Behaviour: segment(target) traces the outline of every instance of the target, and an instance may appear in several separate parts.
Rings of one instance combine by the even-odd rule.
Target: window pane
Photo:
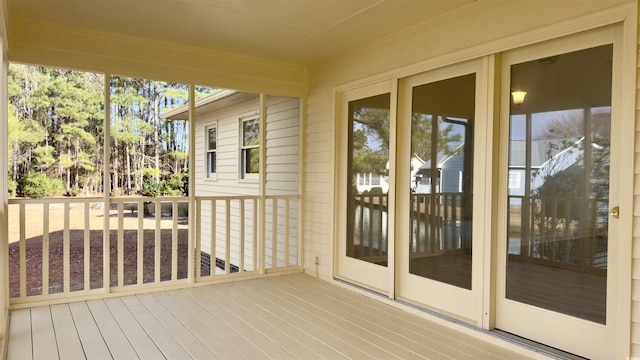
[[[389,186],[388,173],[390,116],[390,93],[349,102],[350,139],[349,148],[349,171],[351,180],[348,186],[348,220],[346,254],[351,257],[383,266],[387,266],[387,210]]]
[[[216,150],[217,146],[217,130],[214,126],[214,128],[209,128],[208,133],[208,149],[211,150]]]
[[[247,147],[248,146],[255,146],[259,145],[259,119],[250,119],[252,120],[243,121],[243,146]]]
[[[527,91],[524,101],[511,104],[509,159],[510,182],[509,186],[507,298],[549,310],[604,324],[606,320],[609,173],[611,108],[612,60],[612,45],[607,45],[516,64],[511,67],[511,90]]]
[[[208,175],[212,175],[211,174],[216,172],[216,153],[214,152],[210,152],[208,153],[207,154],[207,167]]]
[[[471,290],[472,264],[472,196],[473,174],[473,136],[475,105],[475,73],[414,87],[412,97],[411,151],[413,155],[410,160],[412,167],[411,218],[410,273]]]
[[[245,174],[251,174],[255,173],[255,174],[259,173],[259,148],[251,148],[243,150],[244,156],[243,160],[244,162],[244,170]]]

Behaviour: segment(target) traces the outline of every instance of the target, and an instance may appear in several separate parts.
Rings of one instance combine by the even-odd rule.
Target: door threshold
[[[547,345],[498,329],[494,329],[489,332],[498,337],[510,342],[532,350],[538,352],[543,353],[555,359],[562,360],[588,360],[588,359]]]

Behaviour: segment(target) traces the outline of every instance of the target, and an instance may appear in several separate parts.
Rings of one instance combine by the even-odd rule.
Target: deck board
[[[188,296],[182,296],[181,292],[173,292],[173,296],[182,304],[190,308],[193,316],[204,320],[208,329],[206,330],[214,334],[227,345],[231,347],[233,351],[245,358],[252,359],[268,359],[268,356],[257,347],[251,343],[247,341],[238,333],[221,319],[218,314],[207,310],[205,305],[203,305],[203,301],[197,301]],[[184,290],[190,292],[195,290],[195,293],[201,293],[201,289]]]
[[[297,289],[287,288],[286,293],[293,297],[296,302],[304,304],[303,308],[313,308],[313,313],[319,312],[316,316],[331,324],[335,331],[339,331],[350,338],[356,337],[366,345],[363,347],[368,353],[367,355],[373,358],[397,358],[401,359],[412,358],[427,358],[418,352],[414,352],[402,346],[395,343],[387,336],[392,334],[380,327],[374,322],[362,322],[360,317],[332,301],[326,301],[322,297],[318,297],[310,293],[305,289]],[[375,318],[376,314],[372,312],[369,316]]]
[[[33,349],[33,357],[40,359],[53,359],[58,358],[59,354],[56,339],[56,333],[54,329],[50,308],[46,307],[39,307],[31,310],[31,318]]]
[[[227,332],[226,325],[221,322],[222,329],[218,329],[213,323],[213,317],[198,308],[197,304],[186,303],[179,301],[167,293],[158,293],[153,295],[177,318],[206,346],[220,359],[238,359],[242,356],[220,336],[218,331]]]
[[[124,335],[132,346],[139,359],[149,359],[151,360],[163,358],[163,354],[124,304],[120,298],[112,298],[104,301],[108,309],[113,315]]]
[[[228,327],[230,331],[236,334],[234,344],[236,347],[241,346],[254,346],[267,354],[277,359],[294,359],[294,357],[279,345],[271,341],[261,332],[243,322],[231,312],[224,307],[220,306],[216,306],[213,302],[206,307],[214,309],[210,312],[198,306],[198,312],[202,314],[213,316],[213,315]],[[189,301],[183,292],[177,293],[173,292],[175,296],[179,296],[181,303]]]
[[[169,335],[175,338],[193,359],[214,359],[219,358],[179,320],[171,313],[152,295],[147,295],[137,296],[144,305],[156,318],[164,327]]]
[[[83,347],[86,357],[92,359],[113,359],[89,308],[86,302],[70,303],[69,308],[76,326],[78,335]]]
[[[136,296],[129,296],[121,298],[123,303],[134,316],[141,327],[142,327],[166,359],[188,359],[192,358],[182,345],[177,341],[175,337],[171,335],[161,322],[152,314]]]
[[[55,330],[58,352],[60,359],[80,359],[84,358],[84,351],[70,310],[68,304],[52,305],[51,308],[51,316]]]
[[[242,329],[251,328],[255,334],[260,334],[260,338],[261,342],[254,345],[258,348],[263,348],[268,354],[278,354],[278,358],[314,358],[318,356],[291,338],[284,334],[278,329],[262,319],[266,319],[264,312],[256,311],[249,311],[237,303],[238,299],[234,298],[226,298],[222,296],[209,297],[205,296],[201,296],[201,291],[196,292],[192,292],[179,294],[182,296],[191,296],[198,299],[204,309],[212,314],[222,317],[223,321],[229,324],[233,324],[237,326],[236,331],[243,333]],[[254,342],[255,337],[250,334],[245,334],[249,337],[248,341]],[[287,344],[286,349],[280,344]]]
[[[314,357],[333,359],[346,359],[347,357],[334,350],[329,346],[307,332],[299,326],[300,319],[287,316],[282,312],[276,313],[277,309],[273,310],[273,305],[269,307],[266,299],[260,296],[249,298],[242,292],[232,288],[228,287],[223,295],[234,300],[235,303],[238,307],[238,311],[248,317],[252,317],[254,315],[265,323],[269,323],[273,330],[279,332],[288,337],[290,344],[294,342],[303,346],[314,354]]]
[[[350,343],[312,322],[308,318],[308,313],[300,313],[291,311],[287,304],[279,301],[279,299],[271,297],[265,292],[257,292],[254,290],[248,294],[239,289],[236,291],[244,297],[250,299],[266,309],[269,315],[274,318],[279,320],[284,326],[294,332],[298,332],[300,340],[311,340],[310,345],[315,341],[320,344],[321,351],[327,354],[326,358],[334,359],[345,358],[364,358],[366,354]],[[216,289],[206,289],[209,291],[218,293]],[[339,355],[333,357],[334,353]]]
[[[24,309],[11,312],[9,329],[10,333],[7,346],[8,346],[7,353],[8,359],[30,359],[33,355],[31,329],[31,313],[29,309]]]
[[[117,360],[137,359],[137,355],[131,344],[128,340],[117,322],[103,300],[95,300],[93,301],[88,301],[87,304],[93,316],[107,346],[113,358]]]
[[[381,302],[307,275],[301,274],[168,291],[11,311],[8,345],[8,359],[31,359],[50,358],[73,359],[325,359],[524,359],[524,356]]]

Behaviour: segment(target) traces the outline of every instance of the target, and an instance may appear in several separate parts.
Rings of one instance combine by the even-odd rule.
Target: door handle
[[[611,208],[609,212],[609,215],[614,218],[619,218],[619,208],[620,207],[616,206],[612,208]]]

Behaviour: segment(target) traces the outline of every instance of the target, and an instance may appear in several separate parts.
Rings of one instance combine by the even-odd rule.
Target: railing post
[[[117,201],[118,207],[117,212],[118,216],[117,239],[117,282],[116,286],[124,287],[124,216],[123,211],[124,205],[122,201]],[[109,268],[105,268],[105,272],[106,270]]]
[[[19,230],[20,232],[20,239],[19,237],[20,245],[20,298],[26,297],[26,243],[25,214],[25,204],[20,204],[19,212],[20,224]]]
[[[155,234],[154,241],[155,239],[154,252],[154,283],[160,283],[161,279],[161,251],[162,243],[161,232],[162,202],[156,198],[155,211]],[[172,213],[175,213],[178,209],[172,208]],[[172,248],[172,252],[176,249]]]
[[[202,220],[200,216],[195,218],[196,237],[195,242],[195,248],[196,246],[195,253],[196,261],[195,268],[195,280],[198,281],[201,276],[201,241],[202,243],[201,236],[202,238],[201,231],[201,220]],[[196,203],[195,206],[197,215],[201,213],[202,200],[196,199]]]
[[[137,202],[138,212],[138,220],[137,243],[137,276],[136,283],[141,286],[144,282],[144,224],[144,220],[145,204],[142,200]]]
[[[49,203],[43,203],[43,232],[42,255],[42,295],[49,295],[49,248],[50,244],[49,231]]]
[[[179,202],[175,199],[172,204],[173,208],[172,219],[172,233],[171,240],[172,238],[172,243],[171,250],[172,248],[171,261],[171,278],[173,281],[178,280],[178,206]]]
[[[70,204],[65,201],[64,205],[64,218],[63,241],[63,271],[64,275],[63,282],[63,292],[67,294],[70,293],[70,280],[71,282],[70,273],[70,208],[69,210]]]
[[[104,213],[103,218],[103,288],[105,294],[110,293],[110,210],[111,168],[110,153],[111,155],[110,136],[110,94],[111,90],[110,83],[110,74],[105,72],[104,79],[105,107],[105,111],[103,148],[103,162],[104,166],[103,175],[103,209]]]

